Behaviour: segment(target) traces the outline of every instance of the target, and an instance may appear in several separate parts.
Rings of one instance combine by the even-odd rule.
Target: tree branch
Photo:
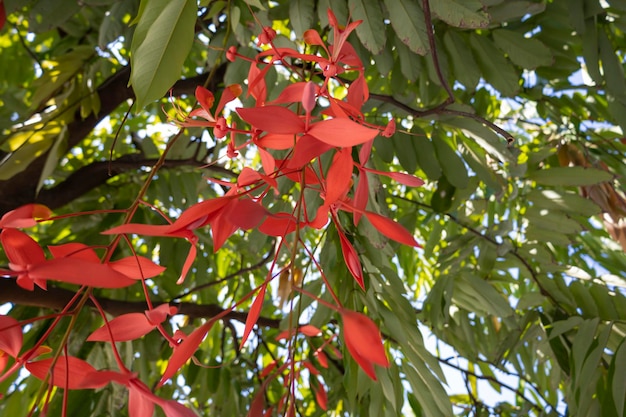
[[[105,183],[110,179],[117,175],[144,167],[152,167],[158,159],[145,159],[140,153],[125,155],[113,161],[98,161],[82,167],[74,172],[62,182],[52,188],[42,190],[34,201],[54,209],[61,207],[97,187]],[[207,166],[204,162],[193,159],[183,159],[179,160],[166,160],[164,168],[174,168],[182,166],[194,166],[231,177],[235,175],[230,171],[218,165]]]
[[[19,287],[14,279],[0,279],[0,304],[9,303],[58,310],[65,308],[75,294],[75,291],[60,288],[49,285],[47,291],[37,287],[32,292]],[[222,313],[227,310],[217,304],[200,304],[184,302],[170,302],[169,304],[178,308],[178,314],[188,315],[191,319],[200,318],[210,318]],[[105,311],[113,316],[138,312],[143,313],[148,307],[145,301],[127,301],[96,297],[97,301]],[[249,313],[238,311],[230,311],[223,316],[222,320],[235,320],[245,323]],[[260,326],[274,328],[279,328],[280,319],[260,316],[256,323]],[[152,300],[153,305],[159,305],[167,302]],[[86,302],[90,307],[95,308],[92,302]]]
[[[126,66],[111,76],[100,85],[96,91],[101,104],[100,112],[96,115],[92,114],[83,119],[78,114],[67,126],[68,130],[67,145],[70,149],[77,145],[88,136],[95,126],[119,106],[128,100],[134,98],[134,92],[128,85],[130,74],[130,67]],[[22,205],[34,202],[36,198],[36,190],[48,154],[47,152],[33,160],[25,170],[9,179],[0,181],[0,215],[1,215]],[[177,81],[172,88],[172,96],[193,95],[196,87],[204,84],[208,76],[208,72],[199,75]],[[226,63],[216,68],[214,75],[211,79],[208,88],[214,91],[219,87],[226,69]]]

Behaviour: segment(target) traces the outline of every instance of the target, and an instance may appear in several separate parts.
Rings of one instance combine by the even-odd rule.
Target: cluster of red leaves
[[[362,63],[347,38],[361,22],[351,22],[343,29],[329,9],[328,16],[333,32],[333,44],[327,45],[317,31],[307,30],[303,37],[308,49],[321,49],[322,54],[304,53],[295,49],[273,46],[276,31],[265,27],[256,42],[262,49],[250,63],[246,93],[256,102],[253,107],[237,108],[234,113],[224,112],[225,106],[244,93],[240,85],[227,86],[216,106],[213,94],[201,86],[196,89],[196,99],[201,106],[177,123],[184,127],[209,127],[215,138],[228,138],[227,156],[235,158],[243,148],[254,147],[260,156],[261,168],[244,167],[234,183],[212,179],[228,189],[223,196],[191,205],[176,220],[164,225],[127,223],[103,232],[108,235],[132,234],[186,239],[192,245],[177,283],[182,284],[197,254],[197,228],[210,227],[215,252],[238,230],[256,229],[268,235],[283,238],[304,228],[323,229],[332,221],[336,229],[347,269],[361,288],[365,289],[365,280],[358,254],[339,219],[339,212],[351,213],[355,226],[364,217],[383,235],[402,244],[418,246],[413,236],[397,222],[367,209],[369,193],[368,173],[386,176],[406,186],[420,186],[424,182],[415,176],[403,173],[378,171],[366,166],[376,136],[390,137],[396,130],[392,119],[385,127],[368,123],[361,110],[369,95]],[[121,288],[161,273],[164,268],[143,257],[137,255],[113,261],[106,255],[100,258],[92,247],[78,243],[49,246],[50,258],[34,239],[16,228],[35,226],[36,219],[49,220],[52,214],[43,206],[29,205],[7,214],[0,221],[0,240],[9,260],[9,269],[0,271],[5,276],[15,277],[21,287],[33,291],[35,285],[45,289],[48,279],[89,287]],[[35,349],[20,356],[22,329],[16,320],[2,316],[0,320],[0,370],[6,366],[8,357],[16,359],[11,371],[22,365],[41,380],[50,377],[50,384],[65,389],[100,388],[111,381],[128,387],[130,416],[135,417],[151,416],[155,404],[161,406],[168,417],[192,415],[188,409],[175,402],[159,398],[119,361],[120,371],[98,370],[77,357],[58,355],[52,358],[32,360],[43,352]],[[178,332],[171,337],[160,327],[169,315],[176,314],[176,309],[165,304],[142,313],[125,314],[109,321],[102,327],[91,334],[87,340],[111,343],[136,339],[157,328],[170,342],[173,352],[157,387],[161,386],[191,358],[219,316],[208,321],[188,335]],[[344,343],[349,353],[369,377],[376,379],[374,365],[389,366],[379,330],[372,320],[363,314],[345,309],[335,296],[336,305],[327,304],[342,316]],[[312,216],[303,198],[296,199],[292,212],[274,212],[262,203],[269,192],[278,193],[277,180],[285,178],[298,185],[299,189],[317,192],[322,203]],[[265,77],[271,66],[280,65],[300,75],[302,69],[289,66],[295,61],[311,63],[316,68],[309,76],[311,81],[294,82],[270,102]],[[243,299],[253,298],[241,343],[245,343],[260,314],[267,286],[273,276],[271,270],[267,281]],[[308,361],[301,366],[317,378],[310,384],[320,407],[326,409],[326,390],[317,377],[317,369]],[[280,337],[317,336],[322,332],[311,326],[300,326],[297,331]],[[251,407],[251,414],[263,415],[263,396]],[[328,361],[320,349],[315,355],[323,368]],[[227,53],[228,59],[244,59],[232,48]],[[338,85],[347,93],[340,98],[332,94]],[[347,72],[355,74],[349,82],[339,76]],[[286,363],[276,369],[294,369]],[[319,104],[321,98],[326,105],[323,109]],[[326,165],[321,158],[331,159]]]

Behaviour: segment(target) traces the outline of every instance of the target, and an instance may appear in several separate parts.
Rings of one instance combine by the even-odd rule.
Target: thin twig
[[[438,57],[434,33],[434,28],[431,15],[429,0],[423,0],[422,2],[425,19],[426,29],[430,47],[435,70],[438,78],[442,86],[446,91],[448,95],[444,105],[445,106],[454,102],[455,98],[452,90],[449,84],[443,75]]]

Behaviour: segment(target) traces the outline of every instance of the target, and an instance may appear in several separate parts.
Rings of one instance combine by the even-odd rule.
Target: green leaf
[[[540,228],[566,234],[580,233],[583,229],[581,224],[570,218],[564,213],[555,210],[551,211],[535,207],[531,207],[526,212],[526,218],[528,219],[529,223]]]
[[[502,29],[497,29],[492,31],[492,35],[494,39],[496,46],[506,53],[511,61],[515,64],[526,69],[534,69],[540,66],[547,66],[551,65],[553,61],[553,57],[549,48],[545,46],[542,42],[536,39],[526,37],[521,33],[510,30]]]
[[[491,18],[491,24],[497,24],[503,22],[507,22],[519,19],[527,15],[534,15],[543,12],[546,8],[546,3],[526,0],[506,0],[488,9],[488,12]],[[569,3],[567,7],[571,7]]]
[[[450,146],[445,139],[441,138],[434,138],[432,141],[436,152],[437,158],[442,168],[443,173],[450,183],[452,185],[457,188],[462,189],[466,188],[469,183],[469,178],[467,170],[462,159]]]
[[[63,126],[59,135],[58,135],[49,151],[38,182],[36,190],[37,194],[43,186],[46,179],[53,173],[67,149],[67,142],[68,130],[67,126]]]
[[[246,4],[251,5],[249,6],[255,7],[262,11],[265,11],[266,9],[263,5],[260,0],[244,0]]]
[[[528,176],[529,179],[542,185],[553,186],[584,186],[593,185],[604,182],[609,181],[613,178],[612,174],[606,171],[594,168],[587,168],[579,166],[571,167],[555,167],[531,172]]]
[[[612,394],[615,405],[617,411],[617,415],[621,417],[625,415],[626,383],[623,372],[626,367],[626,340],[620,344],[613,357],[612,364],[611,362],[612,367],[615,371],[612,376],[611,382],[612,390]]]
[[[515,96],[519,90],[520,75],[510,63],[491,41],[485,37],[472,32],[470,35],[470,44],[476,60],[482,72],[483,78],[489,82],[496,89],[505,96]]]
[[[423,13],[416,0],[383,0],[389,14],[390,22],[398,37],[412,51],[421,55],[425,55],[429,49],[426,28]]]
[[[315,3],[307,0],[291,0],[289,4],[289,10],[290,22],[296,34],[296,38],[302,38],[304,32],[312,27],[315,14]]]
[[[474,90],[479,82],[481,75],[480,70],[470,50],[467,46],[468,41],[467,36],[454,30],[447,30],[443,38],[445,49],[452,64],[452,70],[457,80],[470,90]]]
[[[573,192],[550,190],[542,190],[532,189],[525,197],[537,208],[557,209],[570,214],[575,214],[583,216],[592,216],[601,213],[601,209],[594,202],[579,195]]]
[[[164,96],[174,83],[180,77],[183,64],[191,48],[193,42],[197,8],[195,0],[150,0],[146,4],[138,23],[131,47],[131,71],[130,82],[137,98],[137,110],[141,109],[148,103]]]
[[[452,26],[463,28],[485,28],[489,23],[489,17],[486,13],[482,11],[483,6],[481,2],[477,0],[463,0],[459,1],[453,0],[438,0],[436,1],[430,1],[430,6],[434,15]]]
[[[382,11],[379,2],[375,0],[349,0],[348,4],[354,20],[364,20],[356,29],[357,35],[363,45],[373,54],[379,54],[385,45],[385,26]]]

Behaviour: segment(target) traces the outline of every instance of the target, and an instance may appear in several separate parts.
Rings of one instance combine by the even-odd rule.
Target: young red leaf
[[[196,329],[178,345],[174,347],[174,351],[168,362],[166,369],[161,379],[157,385],[157,388],[161,386],[177,372],[191,357],[198,348],[200,344],[214,323],[213,321],[208,321]]]
[[[202,86],[197,86],[195,91],[195,95],[196,99],[200,105],[205,111],[208,115],[211,115],[211,108],[213,107],[214,101],[214,96],[212,92]],[[211,120],[215,119],[211,116]]]
[[[369,198],[369,185],[367,176],[366,172],[360,169],[359,171],[360,173],[356,190],[354,194],[353,203],[354,207],[357,209],[353,215],[353,221],[355,225],[358,225],[363,211],[365,211]]]
[[[29,271],[30,277],[34,279],[49,279],[74,284],[103,288],[121,288],[133,285],[136,281],[115,270],[108,265],[91,262],[83,259],[77,259],[70,257],[53,259],[34,265]]]
[[[404,185],[414,187],[418,187],[424,185],[424,181],[416,176],[404,173],[398,172],[391,172],[381,171],[365,168],[368,171],[380,175],[386,176]]]
[[[256,140],[256,144],[261,148],[270,149],[280,150],[291,149],[294,145],[296,139],[294,134],[283,134],[267,133],[261,137]]]
[[[301,101],[303,94],[304,89],[307,83],[305,82],[296,82],[285,87],[280,93],[276,99],[268,103],[273,105],[276,104],[291,103],[295,103]]]
[[[260,314],[262,307],[265,295],[267,285],[265,283],[261,288],[251,306],[247,316],[244,330],[240,345],[240,349],[244,345],[253,327],[256,323]]]
[[[389,363],[382,342],[382,338],[379,330],[372,320],[363,314],[349,310],[343,309],[340,312],[344,325],[343,330],[346,346],[353,357],[365,372],[374,380],[376,380],[373,364],[388,367]]]
[[[150,310],[146,310],[145,314],[148,319],[152,324],[157,325],[161,323],[166,320],[167,316],[172,316],[176,314],[179,308],[166,304],[162,304],[157,307]]]
[[[323,142],[310,135],[306,134],[298,138],[296,142],[293,155],[288,162],[287,167],[293,169],[300,169],[314,159],[333,148],[333,146]]]
[[[24,232],[14,229],[4,229],[0,234],[0,240],[10,263],[21,266],[34,265],[45,261],[45,255],[42,249],[37,242]]]
[[[314,353],[318,361],[323,368],[328,368],[328,359],[326,355],[323,351],[320,350]]]
[[[256,227],[268,216],[269,211],[260,204],[248,198],[244,197],[238,200],[234,200],[229,206],[229,210],[225,214],[227,220],[241,229],[248,230]]]
[[[331,205],[346,195],[351,185],[352,181],[353,162],[351,152],[351,148],[341,148],[336,153],[326,176],[326,191],[324,199],[326,205]]]
[[[298,328],[298,331],[303,334],[309,337],[316,337],[321,335],[322,331],[318,328],[315,326],[308,324],[307,325],[303,325]]]
[[[169,400],[160,404],[166,417],[198,417],[193,411],[181,404],[173,400]]]
[[[129,313],[121,315],[110,321],[108,328],[106,324],[95,331],[87,338],[87,341],[111,341],[111,333],[113,337],[113,341],[117,342],[133,340],[140,338],[154,329],[157,326],[149,321],[145,314],[139,313]]]
[[[22,347],[23,337],[22,329],[17,320],[10,316],[0,315],[0,351],[5,352],[13,358],[17,358]]]
[[[315,137],[322,142],[338,147],[349,147],[358,145],[369,141],[375,138],[378,134],[378,130],[367,127],[345,118],[328,119],[312,124],[309,128],[307,133]]]
[[[327,395],[326,391],[324,387],[321,383],[313,383],[312,387],[314,391],[316,399],[316,401],[322,410],[327,411]]]
[[[23,228],[35,226],[37,223],[37,219],[45,220],[50,218],[52,214],[51,210],[46,206],[39,204],[27,204],[4,214],[0,220],[0,228]],[[2,5],[2,1],[0,1],[0,8]]]
[[[268,152],[261,147],[258,147],[258,152],[262,163],[263,171],[268,175],[274,173],[276,164],[274,157]],[[272,186],[277,187],[274,183]]]
[[[388,218],[378,214],[370,212],[366,212],[365,214],[367,218],[378,231],[384,235],[400,243],[410,246],[420,247],[420,246],[412,235],[402,226],[398,223]]]
[[[344,259],[344,261],[349,271],[354,278],[362,289],[365,290],[363,273],[361,264],[355,249],[350,243],[347,238],[342,231],[338,230],[342,252]]]
[[[302,105],[305,110],[307,115],[311,113],[315,106],[316,98],[317,86],[314,82],[310,81],[305,84],[304,90],[302,94]]]
[[[280,212],[268,216],[258,228],[259,231],[269,236],[283,237],[296,230],[297,224],[296,219],[290,213]]]
[[[49,382],[54,386],[66,389],[85,389],[90,388],[94,389],[103,387],[109,381],[88,382],[90,375],[98,372],[93,366],[81,359],[71,356],[60,356],[57,360],[52,370],[51,370],[53,358],[50,358],[26,363],[25,367],[32,375],[41,380],[45,380],[49,372],[52,372],[52,377]]]
[[[304,123],[299,116],[284,107],[278,106],[263,106],[265,107],[247,108],[237,108],[236,110],[240,117],[254,127],[266,132],[280,134],[294,134],[304,132]]]
[[[129,417],[153,417],[154,413],[154,403],[151,398],[145,395],[143,391],[138,389],[132,385],[129,388],[129,394],[128,409]]]
[[[242,94],[242,89],[241,85],[237,84],[230,84],[224,89],[221,96],[216,109],[216,116],[222,111],[226,104],[232,101],[236,98]]]
[[[121,273],[130,278],[137,279],[142,279],[151,278],[159,275],[166,270],[166,268],[156,264],[147,258],[136,255],[123,258],[119,260],[107,263],[111,268]]]
[[[326,50],[326,46],[319,34],[316,30],[312,29],[309,29],[304,32],[303,37],[304,42],[309,45],[321,46],[325,48]]]
[[[0,0],[0,30],[2,30],[6,22],[6,12],[4,2],[3,0]]]
[[[100,259],[92,247],[81,243],[74,242],[61,245],[51,246],[47,246],[54,258],[58,258],[71,257],[75,259],[81,259],[95,263],[100,263]]]
[[[211,231],[213,239],[213,249],[216,253],[222,246],[226,241],[239,227],[231,221],[228,211],[226,211],[218,216],[211,220]]]

